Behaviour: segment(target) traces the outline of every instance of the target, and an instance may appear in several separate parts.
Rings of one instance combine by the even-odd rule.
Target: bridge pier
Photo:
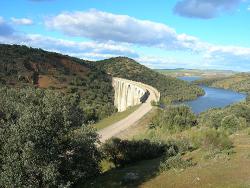
[[[124,79],[118,78],[113,78],[112,84],[115,91],[115,99],[114,104],[117,108],[119,113],[120,112],[124,111],[128,108],[139,104],[145,101],[146,101],[147,97],[148,97],[149,93],[146,89],[143,88],[136,82]]]

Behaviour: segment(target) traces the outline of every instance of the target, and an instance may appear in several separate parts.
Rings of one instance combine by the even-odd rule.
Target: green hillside
[[[119,77],[128,79],[145,83],[154,87],[158,89],[161,93],[161,97],[173,101],[181,101],[193,99],[198,96],[203,95],[203,90],[196,86],[172,77],[168,77],[152,70],[142,65],[131,59],[124,57],[113,58],[95,62],[97,67],[104,70],[109,74],[115,77]]]
[[[90,64],[80,59],[75,58],[55,53],[48,52],[40,49],[29,48],[25,46],[11,45],[0,45],[0,85],[17,88],[31,87],[55,90],[61,91],[66,94],[75,94],[79,96],[81,101],[80,104],[84,111],[86,120],[98,120],[111,114],[115,111],[115,107],[113,105],[113,90],[111,82],[111,77],[104,72],[96,68]]]
[[[209,86],[216,87],[220,88],[229,89],[239,92],[243,92],[250,93],[250,74],[248,73],[241,73],[222,78],[216,78],[204,79],[195,81],[196,84],[201,84]]]
[[[205,70],[197,69],[190,69],[179,68],[175,69],[155,69],[155,71],[159,72],[166,75],[175,77],[190,76],[197,76],[205,78],[220,77],[230,76],[237,73],[238,72],[236,72],[229,70],[222,70],[204,69]]]

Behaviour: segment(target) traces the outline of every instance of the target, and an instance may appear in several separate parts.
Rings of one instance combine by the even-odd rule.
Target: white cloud
[[[97,60],[98,59],[102,59],[107,57],[122,56],[128,56],[132,58],[138,57],[138,54],[133,50],[132,50],[130,46],[126,44],[119,44],[112,42],[103,43],[91,41],[92,42],[79,42],[61,39],[34,34],[29,34],[25,35],[16,33],[7,36],[0,33],[0,43],[25,45],[38,48],[42,48],[49,51],[53,51],[61,53],[75,56],[80,58]],[[1,30],[1,24],[0,27]]]
[[[14,24],[21,25],[32,25],[33,23],[34,22],[30,19],[26,18],[16,18],[12,17],[11,20]]]
[[[67,35],[71,36],[84,37],[100,41],[111,41],[127,43],[141,45],[159,47],[167,49],[180,49],[194,47],[198,41],[195,37],[190,36],[183,34],[178,35],[174,29],[164,24],[150,21],[146,20],[141,20],[125,15],[117,15],[105,12],[95,10],[91,10],[86,12],[72,12],[62,13],[54,17],[48,18],[45,23],[47,27],[54,30],[58,30],[62,32]]]
[[[212,18],[218,16],[220,12],[228,11],[230,10],[237,9],[237,7],[240,3],[243,0],[180,0],[176,5],[174,9],[175,13],[181,16],[195,18],[207,19]]]
[[[85,12],[72,12],[62,13],[54,17],[49,18],[45,21],[47,26],[52,29],[58,30],[70,36],[86,37],[96,41],[108,42],[113,41],[117,43],[125,43],[143,46],[146,46],[162,48],[168,50],[178,50],[191,51],[204,54],[204,57],[214,57],[220,55],[224,57],[231,56],[244,58],[250,56],[250,48],[247,48],[235,46],[223,46],[215,45],[204,42],[193,36],[185,34],[179,34],[172,28],[164,24],[145,20],[141,20],[125,15],[119,15],[93,10]],[[212,5],[229,9],[238,3],[238,0],[234,0],[229,2],[224,0],[220,1],[214,0],[202,0],[198,3],[207,3]],[[193,3],[197,3],[196,0],[193,0]]]
[[[0,18],[0,43],[25,45],[37,48],[42,48],[46,50],[52,51],[59,52],[64,54],[73,55],[80,58],[98,60],[96,59],[100,59],[117,56],[127,56],[133,58],[138,57],[138,54],[132,49],[131,45],[123,43],[118,43],[110,41],[104,42],[91,41],[79,42],[57,38],[39,35],[40,34],[28,34],[20,33],[12,28],[12,26],[5,21],[1,16]]]
[[[39,35],[30,35],[26,36],[27,40],[23,44],[34,46],[42,47],[47,49],[48,47],[51,48],[55,49],[63,53],[72,54],[72,53],[77,54],[89,53],[102,54],[107,54],[120,55],[124,55],[132,57],[136,57],[137,56],[136,52],[131,49],[128,45],[125,45],[117,44],[113,42],[102,43],[98,42],[77,42],[73,41],[54,38],[50,37],[46,37]]]

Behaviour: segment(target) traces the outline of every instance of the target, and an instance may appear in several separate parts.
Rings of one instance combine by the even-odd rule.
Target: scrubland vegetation
[[[164,186],[175,184],[177,188],[180,182],[186,186],[197,185],[189,182],[184,182],[180,180],[183,173],[184,179],[195,175],[193,171],[201,171],[201,176],[208,171],[206,165],[211,165],[210,174],[204,175],[209,177],[215,174],[231,172],[230,166],[237,169],[247,170],[247,167],[240,167],[236,165],[241,165],[241,159],[237,156],[243,156],[245,164],[249,164],[247,149],[242,150],[237,140],[249,137],[247,143],[250,142],[249,130],[250,128],[250,100],[243,102],[234,104],[222,109],[212,109],[197,116],[186,106],[169,106],[164,109],[157,109],[157,112],[144,127],[144,130],[139,132],[128,140],[121,140],[117,138],[108,141],[104,147],[104,151],[108,153],[109,158],[104,159],[106,166],[104,174],[90,183],[94,187],[113,185],[110,187],[125,187],[136,186],[149,187]],[[219,178],[210,183],[216,185],[226,185]],[[241,179],[233,178],[235,186],[241,185]],[[220,163],[228,161],[228,169],[225,169],[227,165]],[[179,179],[175,178],[177,172]],[[231,178],[225,175],[225,178]],[[214,167],[217,163],[218,167]],[[193,181],[200,181],[199,179]],[[238,139],[238,135],[241,135]]]

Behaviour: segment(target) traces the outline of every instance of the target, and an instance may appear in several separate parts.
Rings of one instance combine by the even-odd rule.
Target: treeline
[[[115,77],[119,77],[145,83],[154,87],[160,91],[162,99],[169,102],[176,101],[182,101],[194,99],[198,96],[203,95],[204,91],[200,88],[196,86],[172,77],[165,76],[142,65],[131,59],[124,57],[120,57],[116,58],[111,58],[106,60],[98,61],[94,63],[97,67],[104,70],[109,74]]]
[[[241,92],[250,93],[250,74],[248,73],[240,73],[227,77],[214,78],[198,80],[193,83],[203,85],[210,86],[219,88],[230,89],[239,92]]]
[[[81,101],[81,105],[89,121],[97,121],[113,113],[115,109],[113,102],[114,93],[111,82],[112,78],[104,72],[83,60],[55,53],[45,51],[41,49],[37,49],[16,45],[2,45],[0,47],[0,85],[17,88],[31,87],[48,89],[60,91],[67,94],[75,94],[79,96]]]

